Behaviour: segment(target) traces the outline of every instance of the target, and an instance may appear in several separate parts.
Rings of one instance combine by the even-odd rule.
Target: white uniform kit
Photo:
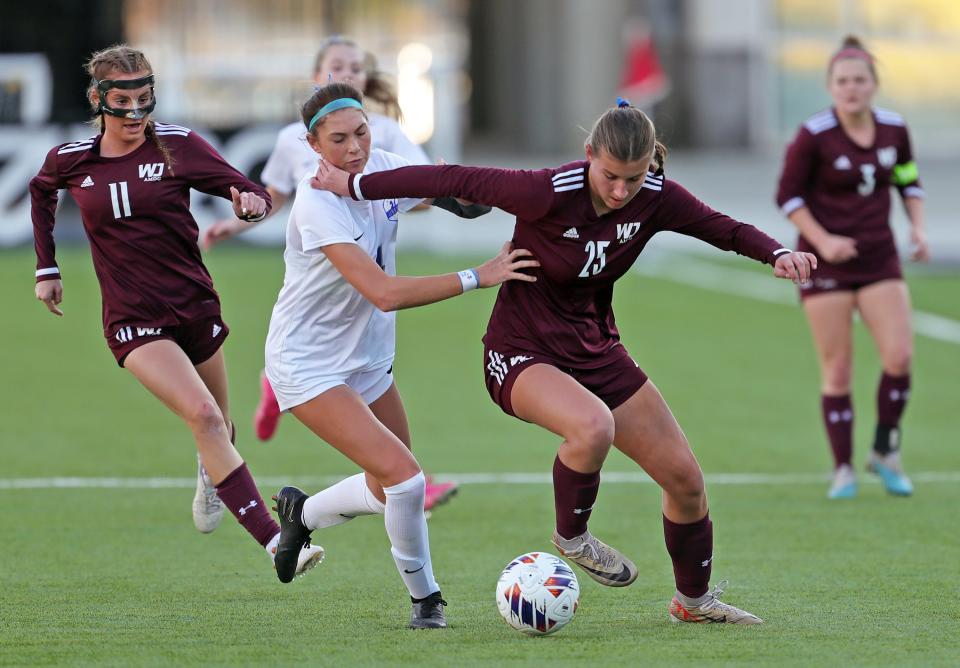
[[[398,215],[422,203],[421,199],[356,201],[311,188],[309,173],[299,183],[286,231],[285,268],[284,282],[272,314],[266,344],[266,374],[283,411],[309,401],[335,386],[346,384],[358,392],[368,404],[383,395],[393,381],[390,372],[395,354],[395,313],[385,313],[374,306],[341,275],[321,249],[331,244],[346,243],[358,245],[390,275],[396,275],[395,251]],[[410,165],[404,158],[375,148],[371,153],[363,173],[382,171]]]
[[[306,132],[303,122],[298,121],[286,126],[279,132],[276,144],[261,174],[261,181],[266,185],[286,195],[292,194],[305,173],[316,173],[318,156],[305,139]],[[378,149],[399,155],[412,164],[430,164],[429,158],[420,147],[409,139],[396,121],[389,117],[379,114],[367,112],[368,124],[371,135],[372,149]]]

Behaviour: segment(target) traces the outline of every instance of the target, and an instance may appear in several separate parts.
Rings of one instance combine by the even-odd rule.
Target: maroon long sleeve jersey
[[[185,127],[155,123],[155,131],[172,158],[172,170],[153,140],[148,138],[137,150],[120,157],[100,156],[100,136],[54,147],[48,154],[40,171],[30,182],[38,281],[61,278],[55,255],[54,228],[59,189],[68,189],[78,204],[86,234],[90,242],[94,267],[102,292],[104,332],[114,331],[115,326],[130,321],[147,326],[169,326],[219,314],[219,299],[198,247],[198,227],[189,210],[190,189],[230,199],[230,186],[257,194],[271,203],[266,191],[228,164],[204,139]]]
[[[902,198],[923,196],[906,124],[900,115],[892,111],[876,108],[872,110],[876,131],[874,144],[868,147],[859,146],[844,132],[833,108],[815,114],[805,121],[787,150],[776,198],[777,204],[786,216],[805,206],[827,231],[857,239],[859,256],[869,258],[875,251],[881,255],[895,243],[889,222],[891,205],[890,186],[897,186]],[[800,250],[813,250],[806,240],[801,239]]]
[[[588,178],[590,162],[580,161],[553,168],[531,171],[455,166],[416,166],[350,177],[350,193],[356,199],[384,199],[402,196],[423,197],[454,196],[500,208],[517,217],[512,240],[515,248],[528,249],[542,265],[534,272],[537,282],[508,281],[501,286],[484,340],[488,348],[533,351],[557,361],[586,368],[603,365],[603,356],[620,342],[611,305],[614,282],[628,271],[652,236],[663,229],[694,236],[724,250],[730,250],[773,265],[782,245],[757,229],[715,211],[660,173],[648,173],[638,194],[623,208],[598,217],[592,204]]]

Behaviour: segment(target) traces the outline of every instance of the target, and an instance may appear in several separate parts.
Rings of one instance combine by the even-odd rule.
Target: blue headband
[[[335,111],[346,108],[352,108],[363,109],[362,104],[358,101],[352,98],[338,98],[326,104],[313,116],[308,125],[308,132],[312,130],[316,123],[323,117]]]

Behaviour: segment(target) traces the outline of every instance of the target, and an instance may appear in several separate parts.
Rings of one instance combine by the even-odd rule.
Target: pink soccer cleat
[[[458,487],[457,483],[451,481],[439,483],[434,483],[432,477],[427,476],[426,481],[424,508],[425,511],[430,511],[435,507],[448,501],[458,491]]]
[[[281,414],[277,399],[268,380],[262,371],[260,381],[261,395],[254,417],[254,427],[257,438],[262,441],[267,441],[272,438],[276,431]]]

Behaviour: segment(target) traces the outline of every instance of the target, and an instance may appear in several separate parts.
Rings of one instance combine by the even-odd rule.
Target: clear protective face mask
[[[98,111],[115,117],[136,120],[143,119],[153,111],[156,105],[156,97],[154,93],[154,75],[150,75],[136,79],[122,80],[105,79],[93,82],[99,94],[100,104]],[[135,90],[150,85],[150,100],[145,104],[140,104],[135,100],[131,100],[132,107],[118,108],[109,106],[107,95],[111,89],[128,90]]]

